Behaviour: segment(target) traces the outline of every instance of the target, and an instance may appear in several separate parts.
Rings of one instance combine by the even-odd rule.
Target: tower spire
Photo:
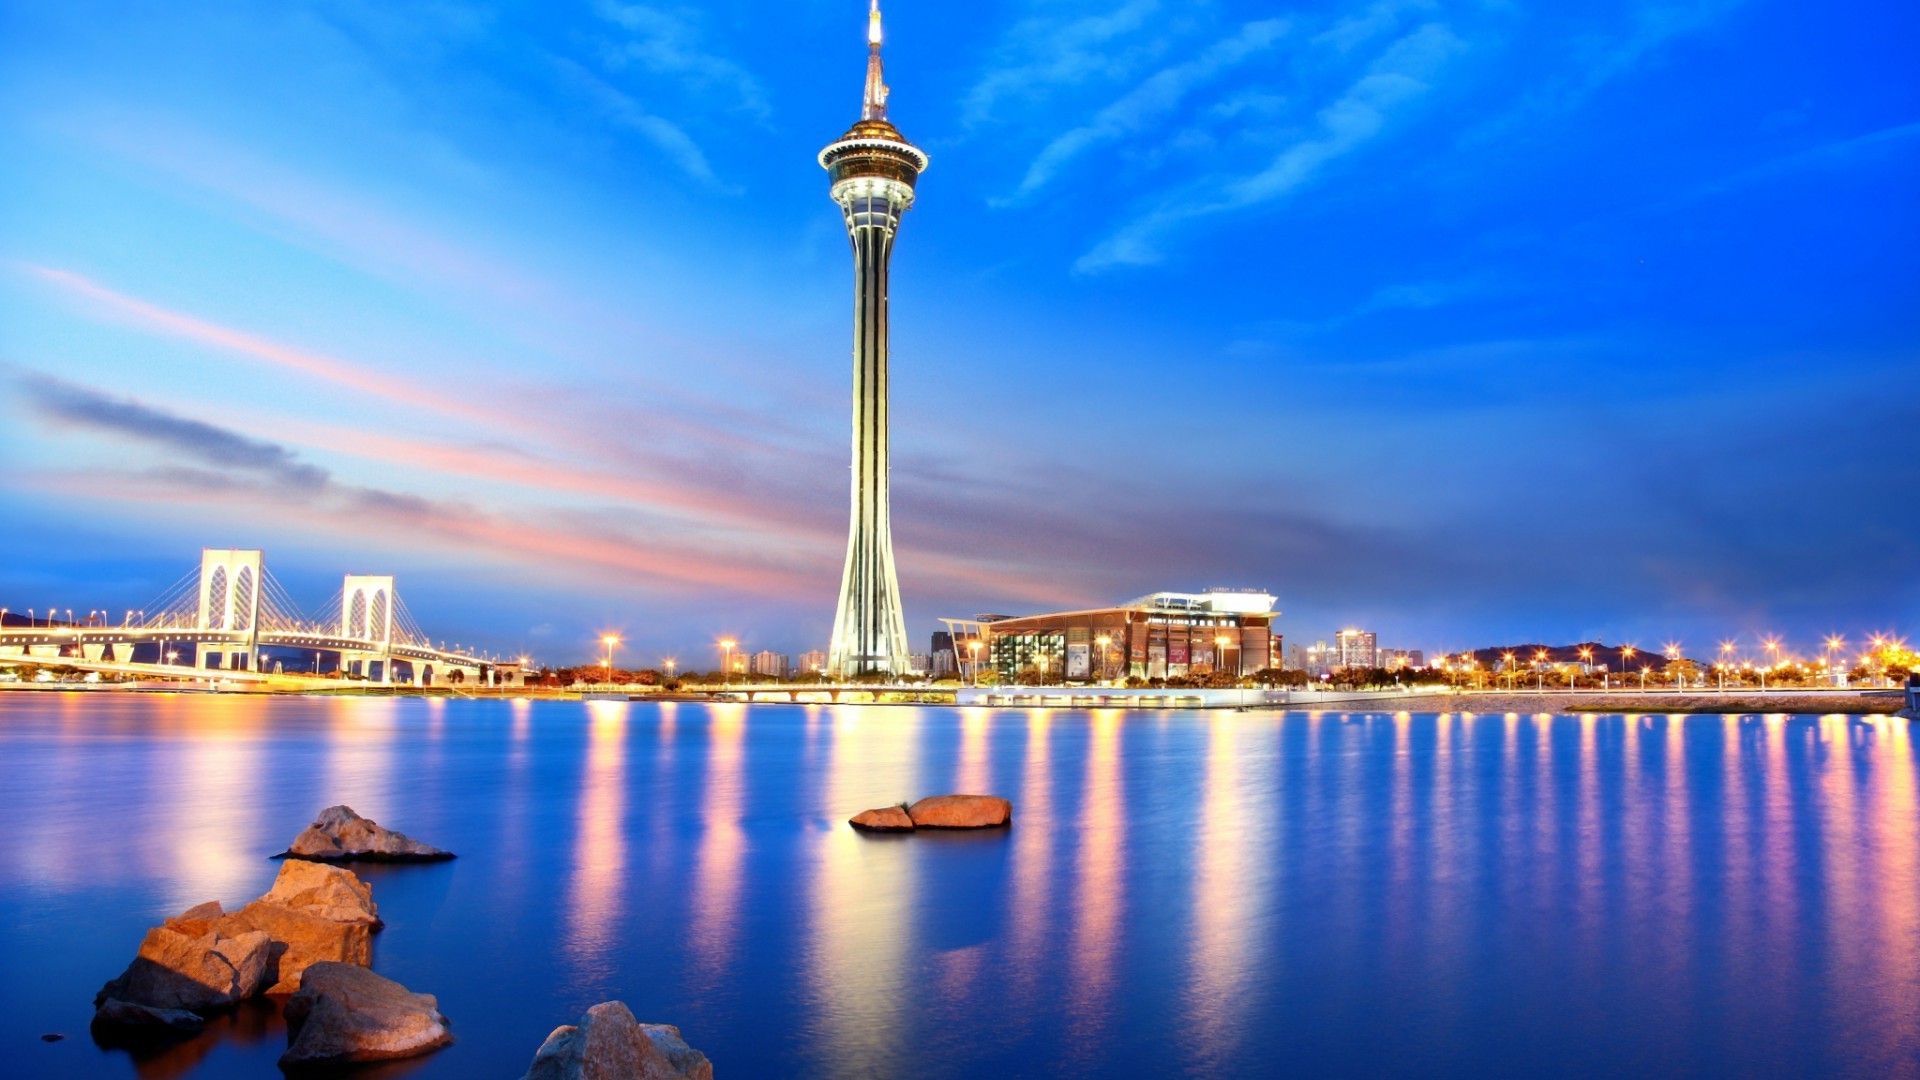
[[[890,91],[884,82],[881,53],[882,39],[882,18],[878,0],[871,0],[868,32],[869,58],[862,118],[866,120],[886,120],[886,101]]]

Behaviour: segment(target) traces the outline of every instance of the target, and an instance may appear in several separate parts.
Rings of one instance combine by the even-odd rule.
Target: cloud
[[[302,463],[286,447],[254,440],[203,422],[174,416],[124,399],[117,399],[59,380],[36,375],[23,378],[21,383],[44,417],[64,425],[78,426],[167,448],[216,467],[241,469],[305,491],[325,487],[331,480],[325,469]]]
[[[1317,114],[1318,133],[1289,145],[1263,169],[1250,175],[1209,177],[1185,189],[1119,229],[1076,262],[1076,270],[1087,274],[1125,265],[1146,265],[1159,262],[1162,237],[1179,225],[1200,218],[1248,208],[1286,196],[1313,178],[1324,166],[1362,146],[1383,130],[1394,110],[1425,93],[1443,63],[1466,46],[1444,24],[1430,23],[1394,42],[1342,96]]]
[[[1016,205],[1030,200],[1074,159],[1100,144],[1118,141],[1168,116],[1194,90],[1270,48],[1286,33],[1288,23],[1278,19],[1246,23],[1239,32],[1214,44],[1194,59],[1161,70],[1101,111],[1088,124],[1067,131],[1048,144],[1030,166],[1019,188],[1000,205]]]
[[[653,74],[678,78],[710,101],[715,90],[732,97],[732,106],[764,120],[770,111],[759,83],[743,66],[708,49],[696,21],[686,14],[655,5],[604,1],[597,6],[598,14],[633,35],[608,50],[607,65],[615,70],[634,64]]]
[[[1076,86],[1092,80],[1121,77],[1144,57],[1158,52],[1165,44],[1155,38],[1128,49],[1121,45],[1122,40],[1154,24],[1161,7],[1159,0],[1129,0],[1110,10],[1069,18],[1028,18],[1015,25],[995,50],[995,61],[963,98],[962,126],[971,129],[991,121],[1004,100],[1013,99],[1031,102],[1054,89]]]
[[[1462,140],[1468,147],[1496,140],[1518,127],[1549,115],[1568,112],[1584,104],[1610,82],[1637,69],[1649,57],[1672,40],[1708,29],[1742,6],[1747,0],[1644,0],[1630,8],[1630,24],[1623,33],[1595,34],[1574,41],[1567,57],[1557,62],[1555,76],[1521,99],[1515,107],[1468,131]]]
[[[717,188],[723,188],[704,153],[691,137],[679,125],[649,111],[635,99],[571,60],[554,56],[553,62],[563,79],[594,104],[610,122],[636,132],[648,140],[677,167],[691,177]]]
[[[1435,0],[1379,0],[1361,12],[1341,19],[1313,38],[1314,43],[1328,46],[1342,52],[1348,52],[1383,35],[1397,30],[1401,24],[1401,16],[1408,11],[1428,11],[1436,6]]]

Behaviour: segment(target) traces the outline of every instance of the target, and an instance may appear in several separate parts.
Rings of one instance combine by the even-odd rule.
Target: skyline
[[[1360,623],[1398,645],[1457,650],[1499,640],[1655,640],[1912,630],[1919,512],[1896,486],[1920,406],[1899,391],[1920,342],[1911,190],[1920,175],[1920,94],[1899,65],[1920,15],[1892,11],[1859,26],[1768,3],[1626,4],[1564,16],[1432,3],[1266,7],[1132,3],[999,5],[985,19],[904,3],[887,11],[901,119],[942,166],[896,272],[896,525],[911,644],[924,643],[938,616],[1096,606],[1157,590],[1252,583],[1277,592],[1289,641]],[[125,605],[159,593],[200,546],[265,546],[296,596],[323,595],[341,568],[394,572],[424,623],[562,663],[611,628],[640,648],[708,632],[798,653],[825,643],[843,541],[845,256],[811,156],[857,94],[853,4],[806,3],[772,11],[603,4],[546,18],[443,10],[415,21],[350,5],[235,13],[216,5],[0,11],[1,133],[14,166],[0,181],[0,379],[8,386],[7,461],[0,587],[10,604]]]

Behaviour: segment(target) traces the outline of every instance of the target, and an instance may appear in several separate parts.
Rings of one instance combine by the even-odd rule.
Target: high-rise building
[[[1371,668],[1380,666],[1375,633],[1352,629],[1340,631],[1336,636],[1334,645],[1335,651],[1331,666],[1336,669],[1349,668]]]
[[[903,215],[913,204],[918,176],[929,165],[927,156],[907,141],[887,119],[888,89],[884,82],[881,56],[882,28],[879,0],[871,0],[868,36],[869,54],[862,117],[846,134],[820,151],[818,162],[830,173],[830,196],[842,209],[854,256],[853,415],[852,495],[848,549],[829,653],[828,669],[839,675],[904,674],[909,662],[905,623],[891,542],[889,472],[888,287],[891,249]]]
[[[786,656],[766,649],[752,656],[751,673],[777,679],[784,679],[789,676],[791,669],[791,660]]]
[[[828,656],[824,651],[816,650],[810,650],[799,657],[797,673],[804,675],[811,675],[823,673],[827,670]]]

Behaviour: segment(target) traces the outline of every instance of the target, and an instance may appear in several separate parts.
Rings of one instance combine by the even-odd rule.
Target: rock
[[[189,923],[151,928],[145,937],[133,962],[121,976],[105,985],[94,1001],[97,1009],[110,999],[154,1009],[199,1012],[227,1007],[259,993],[267,981],[272,945],[267,934],[241,929],[237,933]]]
[[[1007,799],[995,796],[961,795],[946,795],[925,798],[914,803],[907,812],[916,828],[973,829],[1000,827],[1010,824],[1011,806]]]
[[[857,829],[880,832],[910,832],[916,827],[906,810],[896,806],[891,806],[863,811],[850,819],[849,824]]]
[[[285,1004],[290,1046],[279,1062],[282,1068],[377,1061],[418,1056],[449,1045],[453,1038],[432,994],[418,994],[361,966],[319,961],[306,969],[298,992]]]
[[[712,1080],[712,1065],[704,1054],[690,1047],[684,1040],[678,1027],[664,1024],[640,1024],[641,1029],[654,1046],[667,1056],[669,1063],[678,1071],[675,1075],[691,1080]]]
[[[378,916],[370,886],[348,870],[318,863],[293,860],[282,865],[273,887],[258,901],[336,922],[368,924],[374,930],[384,925]]]
[[[577,1025],[565,1025],[554,1030],[540,1048],[523,1080],[712,1080],[712,1066],[706,1057],[683,1042],[677,1028],[665,1025],[641,1025],[624,1003],[612,1000],[591,1007]]]
[[[283,856],[292,858],[319,861],[437,861],[454,858],[452,853],[426,845],[360,816],[348,807],[341,805],[324,809],[313,823],[299,834]]]
[[[196,1034],[204,1028],[205,1020],[200,1014],[184,1010],[159,1008],[111,998],[99,1004],[93,1023],[97,1026],[106,1026],[126,1030],[143,1029],[158,1033]],[[48,1041],[57,1041],[64,1036],[42,1036]]]
[[[233,930],[258,931],[271,940],[264,993],[275,995],[293,994],[300,988],[302,975],[313,963],[330,962],[366,967],[371,963],[371,925],[364,922],[340,922],[261,900],[223,917],[216,925]]]

